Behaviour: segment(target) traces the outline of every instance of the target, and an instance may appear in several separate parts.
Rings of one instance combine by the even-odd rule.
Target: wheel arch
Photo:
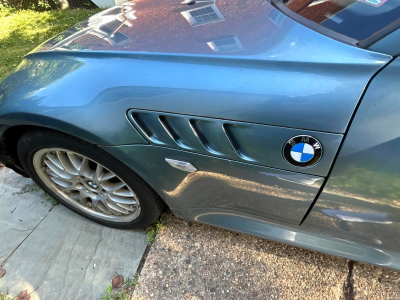
[[[6,163],[6,166],[12,169],[19,174],[26,177],[30,177],[26,173],[18,157],[17,148],[18,141],[22,135],[30,131],[50,131],[67,135],[72,137],[77,138],[87,143],[97,146],[98,144],[95,143],[96,138],[92,139],[86,139],[81,136],[76,136],[64,131],[44,126],[30,125],[18,125],[12,126],[6,129],[3,134],[1,142],[3,147],[4,151],[9,159],[9,163]],[[130,166],[129,166],[117,157],[106,151],[100,147],[104,151],[111,155],[125,165],[139,176],[140,176],[145,183],[150,186],[165,203],[164,195],[158,190],[144,178],[138,174],[139,173]]]
[[[19,161],[16,148],[19,138],[28,131],[39,130],[49,130],[66,134],[76,137],[84,141],[94,145],[108,145],[109,143],[101,137],[83,128],[62,120],[40,114],[38,114],[23,112],[25,113],[11,113],[1,116],[0,123],[5,123],[3,132],[0,131],[0,155],[2,151],[5,158],[5,165],[13,169],[20,174],[26,176]]]
[[[65,206],[93,221],[110,227],[130,229],[146,227],[156,220],[164,207],[165,203],[155,190],[139,175],[123,162],[113,155],[108,153],[96,145],[91,144],[78,138],[61,132],[46,130],[28,131],[19,138],[17,145],[17,150],[22,165],[35,183],[49,195]],[[70,198],[64,188],[69,187],[73,190],[83,190],[82,200],[89,198],[93,201],[100,201],[100,195],[105,206],[108,199],[106,193],[121,189],[125,184],[131,189],[132,193],[129,197],[133,198],[137,197],[135,201],[139,200],[142,213],[136,214],[133,219],[125,218],[118,221],[108,218],[98,217],[98,214],[79,209],[83,205],[74,205],[75,201]],[[64,158],[59,157],[58,163],[50,158],[47,163],[44,155],[52,152],[49,156],[54,157],[54,151],[64,152]],[[66,153],[72,153],[82,156],[80,166],[75,157],[68,166]],[[109,190],[99,175],[98,171],[102,172],[106,169],[104,174],[115,173],[110,177],[105,179],[108,183]],[[128,213],[129,207],[122,211],[115,204],[110,206],[115,211]],[[72,185],[65,185],[54,178],[69,181]],[[99,189],[90,185],[89,181],[99,183]],[[124,183],[121,187],[118,183],[115,190],[113,184],[121,181]],[[117,199],[109,197],[110,201],[118,202]],[[87,159],[88,163],[84,164],[82,157]],[[102,165],[101,170],[97,169],[97,165]],[[76,183],[81,186],[75,188]],[[73,164],[75,172],[71,169]],[[93,173],[98,175],[93,177]],[[61,186],[61,190],[57,186]]]
[[[21,136],[28,131],[41,130],[47,130],[64,133],[70,135],[75,136],[84,141],[94,144],[102,144],[103,140],[100,138],[82,129],[70,124],[57,120],[43,116],[42,117],[43,124],[52,124],[52,126],[46,126],[26,123],[24,124],[13,125],[6,128],[2,134],[0,143],[4,154],[7,158],[6,166],[11,168],[22,175],[26,176],[19,161],[17,151],[17,143]],[[24,118],[29,118],[29,115],[25,114]],[[74,134],[70,134],[72,130]],[[17,167],[16,171],[13,167]]]

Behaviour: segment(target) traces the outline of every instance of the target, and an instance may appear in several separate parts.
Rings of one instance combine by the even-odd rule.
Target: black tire
[[[140,177],[128,167],[117,159],[98,147],[74,137],[58,132],[44,130],[42,131],[33,131],[25,133],[19,140],[17,146],[18,155],[21,163],[26,172],[35,182],[40,187],[48,194],[66,207],[80,215],[100,224],[114,228],[133,229],[144,228],[152,224],[159,216],[165,206],[164,202],[152,188]],[[53,192],[45,185],[36,172],[33,165],[33,156],[39,150],[45,148],[51,148],[53,147],[66,149],[80,154],[96,161],[101,164],[120,178],[132,189],[139,198],[141,209],[140,215],[133,222],[112,222],[94,217],[74,207]]]

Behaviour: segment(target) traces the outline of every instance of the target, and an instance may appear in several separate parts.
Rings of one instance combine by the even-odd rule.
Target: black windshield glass
[[[319,0],[315,1],[311,0],[280,0],[285,6],[294,12],[310,20],[335,31],[358,40],[362,40],[370,36],[396,20],[400,17],[400,0],[361,0],[357,1],[353,0]]]

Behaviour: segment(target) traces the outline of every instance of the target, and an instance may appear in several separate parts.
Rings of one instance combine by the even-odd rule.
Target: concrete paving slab
[[[392,270],[366,264],[355,262],[352,273],[354,299],[400,299],[400,274],[397,272]]]
[[[10,169],[3,167],[0,171],[0,259],[0,266],[4,261],[32,231],[43,219],[48,213],[53,206],[50,202],[46,200],[44,192],[35,185],[32,180],[20,176]]]
[[[142,231],[112,229],[89,221],[58,204],[5,263],[4,267],[8,272],[0,281],[0,287],[3,292],[8,291],[9,296],[14,297],[23,290],[27,290],[31,295],[31,300],[77,299],[99,299],[115,275],[121,274],[126,278],[134,275],[147,245],[147,235]]]
[[[208,226],[176,219],[170,213],[166,223],[159,233],[146,259],[133,295],[133,299],[285,299],[345,299],[344,291],[346,287],[349,272],[348,261],[344,259],[264,240],[254,237]]]

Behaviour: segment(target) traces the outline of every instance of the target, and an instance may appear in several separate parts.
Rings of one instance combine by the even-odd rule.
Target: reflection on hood
[[[60,50],[87,51],[102,51],[106,50],[127,51],[220,55],[228,53],[244,55],[259,54],[284,39],[286,30],[294,25],[293,21],[286,17],[264,0],[229,0],[185,2],[178,0],[137,0],[125,4],[112,7],[93,16],[52,39],[34,51],[36,52]]]

